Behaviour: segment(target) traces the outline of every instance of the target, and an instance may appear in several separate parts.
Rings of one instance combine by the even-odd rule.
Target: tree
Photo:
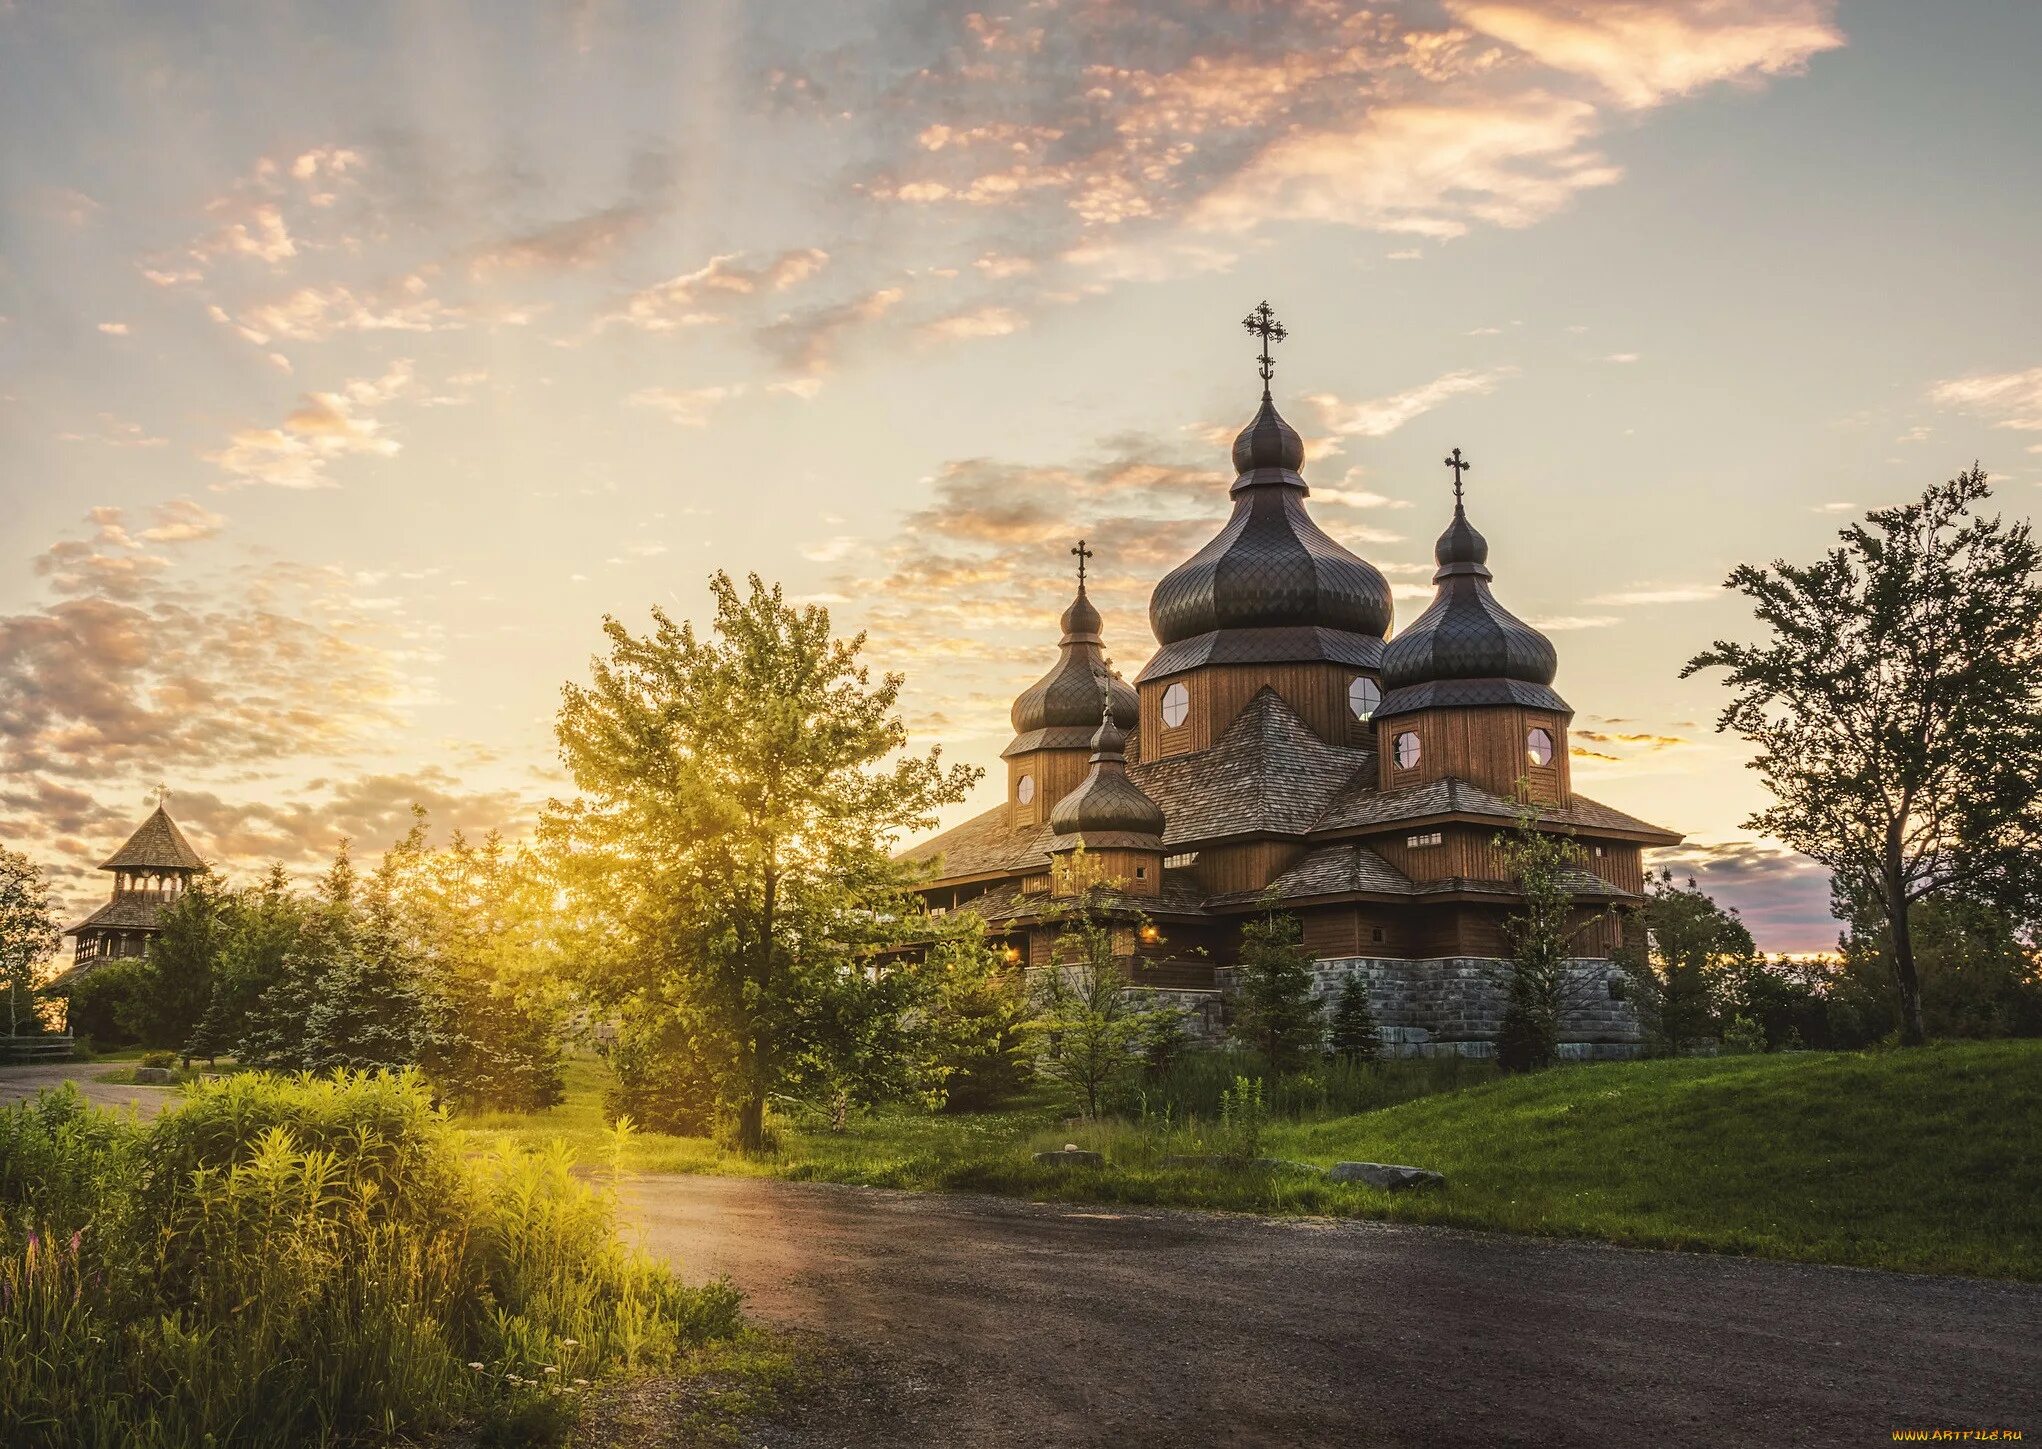
[[[1578,923],[1568,877],[1583,866],[1584,852],[1570,837],[1540,829],[1539,815],[1521,787],[1516,827],[1494,841],[1522,899],[1521,909],[1506,920],[1506,934],[1510,942],[1506,1007],[1496,1041],[1497,1063],[1507,1071],[1538,1070],[1557,1062],[1559,1029],[1566,1003],[1572,943],[1579,932],[1596,922]]]
[[[1740,566],[1726,583],[1749,597],[1772,638],[1759,646],[1717,641],[1682,671],[1724,668],[1732,698],[1717,723],[1760,747],[1753,762],[1776,802],[1746,822],[1828,866],[1848,892],[1866,900],[1887,933],[1904,1045],[1925,1040],[1919,965],[1910,927],[1914,903],[1941,895],[2034,900],[2042,870],[2042,582],[2030,526],[1972,516],[1991,493],[1977,466],[1910,504],[1874,512],[1840,534],[1841,544],[1811,565]]]
[[[1262,1053],[1276,1072],[1295,1071],[1319,1051],[1325,1031],[1324,1013],[1314,993],[1315,981],[1312,959],[1301,944],[1301,928],[1296,916],[1272,909],[1242,926],[1229,1033]]]
[[[1692,879],[1678,886],[1670,869],[1646,877],[1646,897],[1638,923],[1619,958],[1633,984],[1639,1012],[1650,1035],[1675,1055],[1706,1038],[1716,1024],[1723,985],[1734,967],[1757,956],[1754,940],[1734,911],[1725,911]]]
[[[907,732],[894,712],[902,679],[890,674],[875,684],[859,659],[865,639],[833,640],[826,610],[787,605],[780,590],[752,577],[747,597],[721,572],[710,581],[716,616],[708,637],[654,609],[654,632],[638,638],[612,617],[604,622],[610,653],[593,661],[590,684],[566,686],[555,732],[581,798],[550,806],[543,834],[559,879],[576,900],[569,932],[583,981],[595,998],[629,1013],[670,1014],[709,1075],[746,1151],[764,1148],[766,1102],[814,1067],[812,1050],[847,997],[879,989],[872,963],[886,950],[927,932],[912,868],[891,858],[897,837],[932,823],[935,808],[963,799],[980,772],[941,764],[939,754],[900,758]]]
[[[272,864],[261,883],[227,895],[205,1010],[184,1047],[185,1057],[215,1059],[224,1052],[238,1051],[265,993],[278,981],[307,928],[308,912],[305,903],[298,897],[282,864]]]
[[[151,941],[144,973],[147,1020],[141,1036],[149,1045],[185,1049],[209,1007],[215,965],[225,935],[228,897],[218,877],[209,869],[193,873],[184,891],[165,908],[159,930]]]
[[[1005,968],[986,941],[981,923],[970,917],[972,936],[957,936],[933,949],[928,958],[935,985],[930,1005],[930,1040],[946,1111],[979,1111],[999,1106],[1024,1092],[1033,1076],[1028,1025],[1032,1009],[1021,973]]]
[[[1081,898],[1066,914],[1059,927],[1051,964],[1035,972],[1032,987],[1035,1014],[1030,1027],[1043,1043],[1037,1070],[1061,1086],[1087,1117],[1097,1118],[1107,1093],[1141,1064],[1155,1028],[1153,1017],[1158,1009],[1152,989],[1133,985],[1115,950],[1112,928],[1092,910],[1089,898]]]
[[[1924,1026],[1932,1035],[1970,1038],[2042,1035],[2042,945],[1994,904],[1955,894],[1916,901],[1910,908],[1909,935],[1915,950]],[[1846,1036],[1855,1044],[1879,1040],[1899,1026],[1893,991],[1892,938],[1877,908],[1840,894],[1835,907],[1848,926],[1839,943],[1841,962],[1830,992],[1834,1013],[1844,1019]]]
[[[7,1029],[10,1036],[23,1034],[24,1024],[34,1033],[42,1029],[34,997],[43,964],[55,953],[62,939],[51,907],[48,880],[40,868],[25,855],[0,846],[0,979],[4,979],[7,996]]]
[[[1358,975],[1350,972],[1345,978],[1337,998],[1328,1036],[1332,1053],[1347,1061],[1373,1064],[1381,1059],[1382,1043],[1377,1021],[1370,1004],[1367,983]]]

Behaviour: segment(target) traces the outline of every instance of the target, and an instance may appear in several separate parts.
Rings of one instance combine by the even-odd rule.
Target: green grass
[[[1368,1217],[1895,1269],[2042,1280],[2042,1041],[1947,1044],[1910,1052],[1781,1055],[1578,1065],[1526,1078],[1495,1078],[1356,1114],[1271,1124],[1260,1152],[1324,1166],[1343,1160],[1401,1161],[1447,1173],[1446,1190],[1395,1195],[1303,1174],[1163,1168],[1162,1154],[1197,1150],[1213,1124],[1181,1123],[1169,1134],[1123,1121],[1064,1127],[1047,1108],[953,1118],[904,1113],[872,1115],[841,1135],[793,1123],[773,1159],[745,1160],[706,1140],[639,1135],[614,1160],[625,1171],[767,1175],[925,1190],[984,1191],[1042,1199]],[[571,1064],[567,1104],[543,1114],[468,1119],[477,1136],[533,1143],[560,1136],[583,1162],[611,1165],[614,1144],[600,1120],[601,1066],[585,1059]],[[1107,1153],[1105,1171],[1036,1166],[1031,1153],[1069,1141]]]

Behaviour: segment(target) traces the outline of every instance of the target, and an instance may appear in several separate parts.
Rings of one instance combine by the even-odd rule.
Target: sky
[[[917,746],[996,766],[1012,696],[1048,667],[1082,535],[1114,662],[1131,677],[1152,650],[1147,592],[1227,517],[1227,447],[1260,393],[1242,314],[1266,297],[1291,331],[1277,352],[1276,401],[1306,439],[1314,516],[1394,581],[1400,619],[1422,610],[1458,445],[1501,600],[1556,641],[1581,792],[1687,834],[1662,860],[1738,907],[1771,951],[1833,947],[1825,873],[1742,823],[1766,798],[1740,742],[1714,732],[1722,685],[1678,671],[1712,639],[1757,637],[1724,577],[1738,562],[1816,556],[1850,520],[1982,462],[2011,517],[2042,502],[2042,283],[2032,259],[2042,197],[2042,7],[2020,0],[1925,6],[1905,0],[1446,0],[1405,4],[1046,0],[978,10],[945,3],[204,5],[0,2],[0,841],[43,862],[74,909],[105,893],[96,868],[168,786],[172,813],[233,878],[274,859],[309,872],[346,836],[371,857],[422,803],[441,827],[521,833],[567,784],[550,733],[562,683],[585,677],[604,615],[706,617],[710,573],[754,571],[867,635],[872,663],[908,676],[902,703]],[[948,822],[998,803],[996,771]]]

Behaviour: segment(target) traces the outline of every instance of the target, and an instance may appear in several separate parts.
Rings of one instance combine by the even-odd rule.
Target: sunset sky
[[[1110,653],[1130,676],[1148,654],[1147,591],[1227,515],[1226,446],[1260,389],[1239,317],[1265,296],[1288,325],[1274,392],[1307,441],[1315,516],[1396,582],[1401,619],[1422,609],[1457,445],[1502,600],[1558,644],[1583,793],[1690,834],[1670,860],[1743,909],[1770,950],[1833,946],[1824,874],[1740,826],[1762,797],[1739,745],[1713,734],[1720,684],[1676,677],[1696,649],[1753,628],[1720,580],[1740,560],[1813,556],[1844,522],[1982,461],[2012,515],[2042,503],[2041,5],[1817,0],[1460,0],[1381,6],[1063,0],[976,11],[944,4],[133,5],[0,2],[0,840],[45,862],[74,907],[104,892],[94,868],[146,811],[159,780],[199,848],[241,877],[271,858],[308,870],[345,834],[372,854],[419,800],[444,824],[521,831],[564,785],[549,732],[561,682],[584,675],[604,614],[703,616],[711,570],[756,571],[869,635],[874,662],[905,671],[915,739],[988,766],[1008,739],[1007,705],[1051,660],[1074,539],[1090,538]]]

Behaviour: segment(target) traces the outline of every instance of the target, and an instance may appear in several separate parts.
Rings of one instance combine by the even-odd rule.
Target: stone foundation
[[[1366,982],[1370,1003],[1389,1054],[1399,1057],[1449,1055],[1489,1058],[1507,1003],[1508,964],[1500,959],[1464,957],[1410,960],[1348,956],[1315,962],[1315,992],[1330,1016],[1335,999],[1349,975]],[[1644,1036],[1632,1004],[1621,992],[1626,978],[1620,967],[1604,957],[1571,960],[1561,1025],[1560,1056],[1577,1060],[1638,1056]],[[1221,968],[1216,974],[1223,992],[1232,986],[1233,968]]]

